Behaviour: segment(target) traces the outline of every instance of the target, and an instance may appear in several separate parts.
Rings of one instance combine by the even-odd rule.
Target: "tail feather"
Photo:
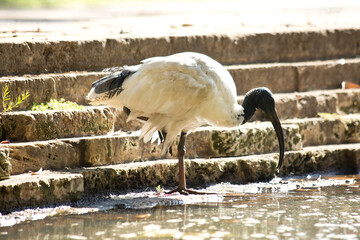
[[[160,115],[154,115],[156,116],[152,116],[146,121],[141,130],[141,133],[140,138],[144,138],[144,142],[148,142],[153,136],[156,131],[165,128],[168,122],[168,119]]]
[[[140,138],[141,140],[142,138],[145,143],[150,141],[150,140],[154,139],[154,134],[157,134],[158,129],[159,130],[164,130],[167,132],[166,137],[163,143],[161,154],[163,157],[166,156],[167,151],[175,140],[177,136],[181,131],[181,124],[176,124],[166,117],[162,115],[157,115],[155,116],[151,116],[148,120],[143,126],[141,130]]]
[[[178,134],[179,133],[170,132],[172,133],[168,133],[164,142],[163,143],[161,154],[163,156],[165,156],[168,150],[172,144],[175,140]]]

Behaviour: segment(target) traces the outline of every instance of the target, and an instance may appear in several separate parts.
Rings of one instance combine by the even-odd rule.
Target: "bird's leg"
[[[194,191],[186,188],[185,169],[184,157],[186,152],[185,144],[186,136],[187,136],[185,132],[181,132],[180,140],[178,146],[178,150],[179,170],[179,186],[175,189],[168,192],[166,193],[170,194],[175,192],[179,192],[181,194],[186,194],[184,195],[193,194],[206,194],[208,193]]]
[[[180,140],[178,146],[178,150],[179,168],[179,184],[178,188],[181,189],[186,189],[185,169],[184,157],[186,152],[186,150],[185,143],[187,134],[183,132],[181,132]]]

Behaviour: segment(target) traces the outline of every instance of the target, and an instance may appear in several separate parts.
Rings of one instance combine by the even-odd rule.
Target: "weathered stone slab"
[[[347,91],[341,90],[337,90],[336,92],[338,100],[338,109],[342,112],[344,112],[348,114],[351,113],[359,113],[360,111],[360,90],[358,89],[356,90],[345,90]]]
[[[29,74],[70,71],[77,70],[97,71],[107,67],[123,65],[133,65],[148,57],[165,55],[185,51],[194,51],[204,53],[224,64],[233,64],[263,62],[278,62],[299,61],[319,59],[333,59],[345,57],[356,57],[358,53],[358,40],[360,36],[360,30],[355,29],[347,30],[289,32],[280,32],[249,34],[219,35],[170,36],[138,38],[132,37],[124,37],[116,39],[87,40],[49,41],[5,42],[0,43],[0,51],[2,55],[0,62],[0,75]]]
[[[188,135],[186,144],[187,152],[186,154],[187,158],[231,156],[246,155],[257,153],[264,153],[278,151],[278,143],[275,132],[270,123],[260,123],[262,124],[244,126],[230,130],[222,130],[208,127],[200,129]],[[139,133],[134,133],[129,136],[126,134],[121,136],[84,138],[80,140],[84,150],[84,160],[87,166],[93,166],[156,159],[162,159],[161,152],[162,145],[152,144],[148,143],[146,144],[138,138]],[[297,150],[302,148],[301,141],[297,126],[291,125],[284,126],[285,146],[286,150]],[[177,148],[178,138],[172,147],[174,159],[177,155]],[[71,144],[72,139],[63,140]]]
[[[104,107],[87,107],[83,110],[59,110],[39,111],[9,112],[1,116],[2,138],[17,142],[44,140],[58,138],[74,137],[105,134],[112,131],[116,117],[115,110],[116,109]]]
[[[10,176],[12,167],[10,162],[8,158],[9,158],[9,151],[6,149],[1,149],[0,152],[0,181],[3,180],[8,179]]]
[[[20,95],[25,90],[29,91],[30,96],[16,109],[23,110],[27,110],[31,107],[33,103],[39,103],[48,102],[51,98],[58,99],[63,98],[70,101],[76,102],[80,104],[85,104],[89,102],[84,99],[91,87],[92,82],[97,80],[107,74],[100,72],[71,72],[73,73],[50,74],[36,75],[34,76],[30,75],[7,77],[0,78],[0,90],[6,85],[9,85],[9,91],[11,95],[11,100],[14,101],[16,97]],[[0,109],[3,109],[2,102],[0,102]]]
[[[279,115],[283,118],[287,118],[296,117],[300,118],[307,117],[315,117],[320,112],[325,112],[336,113],[337,102],[336,95],[329,93],[320,91],[318,92],[305,92],[293,94],[289,94],[283,95],[284,94],[279,94],[275,96],[275,101],[279,104],[277,108]]]
[[[57,170],[67,168],[73,168],[85,166],[96,166],[101,165],[158,159],[161,159],[161,144],[153,143],[144,143],[139,138],[139,132],[134,132],[129,134],[123,133],[117,135],[75,138],[26,143],[2,144],[1,148],[8,148],[10,152],[10,160],[13,166],[12,174],[17,174],[41,168],[52,170]],[[232,130],[223,130],[211,128],[202,128],[190,134],[187,141],[187,158],[231,156],[246,155],[257,153],[278,152],[278,142],[274,130],[270,123],[261,123],[257,124],[248,124]],[[296,150],[301,149],[301,138],[299,132],[298,127],[294,125],[284,125],[285,147],[286,150]],[[177,140],[174,144],[173,149],[174,159],[177,155]]]
[[[127,121],[128,115],[124,112],[123,111],[118,109],[114,109],[116,114],[116,116],[114,124],[114,131],[135,131],[141,129],[141,128],[143,125],[144,124],[137,120],[135,120]]]
[[[356,142],[360,142],[360,114],[349,115],[323,114],[324,118],[297,119],[293,119],[287,120],[283,123],[289,123],[298,125],[302,140],[303,146],[310,146],[330,144],[335,144]]]
[[[343,90],[339,89],[337,90],[316,91],[287,93],[283,93],[273,94],[276,102],[276,108],[280,119],[303,118],[308,118],[317,117],[319,112],[334,113],[344,112],[347,113],[360,113],[360,89],[351,89]],[[265,115],[260,111],[257,110],[252,120],[266,120]],[[237,98],[240,105],[245,97],[241,96]]]
[[[58,140],[52,140],[48,141],[43,141],[22,143],[4,144],[0,146],[3,149],[9,149],[9,159],[12,165],[12,174],[20,174],[30,171],[36,171],[42,168],[48,170],[63,170],[69,168],[77,168],[85,165],[81,149],[82,145],[75,147],[71,144]],[[76,142],[74,139],[74,145]]]
[[[243,95],[252,88],[263,86],[268,87],[272,92],[277,93],[326,89],[336,89],[341,87],[341,81],[347,81],[360,83],[360,60],[356,58],[354,59],[349,59],[287,63],[250,64],[244,65],[232,65],[227,67],[233,77],[237,87],[238,95]],[[30,97],[21,105],[19,109],[24,110],[28,109],[34,102],[38,103],[45,102],[52,98],[58,99],[62,98],[82,104],[87,104],[88,102],[85,98],[93,82],[109,73],[103,72],[71,72],[57,74],[29,75],[18,77],[4,77],[0,78],[0,90],[8,83],[13,97],[14,98],[26,89],[30,92]]]
[[[29,206],[33,207],[42,205],[67,201],[72,201],[80,199],[83,193],[92,193],[121,190],[128,190],[149,187],[154,187],[160,184],[167,187],[177,185],[178,173],[177,159],[170,159],[144,162],[121,164],[97,167],[91,167],[79,170],[79,174],[73,173],[55,172],[45,171],[36,175],[31,175],[30,173],[13,176],[8,180],[0,181],[0,211],[7,212],[15,208]],[[189,187],[203,186],[207,184],[222,182],[240,183],[240,184],[257,181],[266,181],[274,177],[278,156],[277,154],[262,154],[249,156],[206,159],[202,158],[185,161],[187,182]],[[360,168],[360,144],[344,144],[340,145],[329,145],[313,147],[307,147],[302,150],[286,152],[284,164],[279,175],[284,176],[294,174],[306,174],[314,172],[325,171],[348,173],[357,173]]]
[[[360,169],[360,144],[354,144],[328,145],[307,147],[299,151],[295,151],[287,152],[285,156],[284,163],[281,173],[281,176],[292,174],[300,175],[309,173],[314,172],[320,172],[325,171],[346,173],[347,174],[356,174]]]
[[[14,208],[23,207],[37,207],[42,205],[62,202],[67,201],[75,201],[81,199],[84,189],[84,180],[82,174],[72,173],[66,173],[44,171],[37,175],[31,175],[30,173],[12,176],[8,180],[0,181],[0,211],[3,213],[7,212]]]
[[[347,81],[356,83],[360,83],[360,63],[359,59],[341,59],[339,60],[326,61],[322,61],[303,63],[297,64],[298,86],[296,91],[308,91],[324,89],[334,89],[341,88],[342,81]]]
[[[206,157],[238,156],[244,155],[274,152],[279,152],[278,141],[275,131],[270,122],[263,122],[261,123],[248,123],[238,128],[230,129],[222,129],[211,127],[202,128],[190,134],[187,139],[187,150],[189,158]],[[283,130],[285,141],[285,149],[290,150],[298,150],[302,148],[302,142],[296,125],[292,125],[283,125]]]
[[[227,67],[233,77],[237,87],[237,91],[238,95],[242,95],[251,89],[257,87],[267,87],[274,93],[296,92],[310,91],[324,89],[340,89],[342,81],[347,81],[356,83],[360,83],[360,60],[356,58],[354,59],[343,59],[319,61],[298,62],[290,63],[275,63],[257,64],[235,65]]]
[[[159,160],[139,163],[120,164],[108,166],[87,168],[81,171],[84,177],[85,187],[85,191],[90,193],[107,191],[112,190],[123,190],[158,186],[159,184],[165,186],[177,185],[178,177],[178,169],[177,160]],[[221,158],[185,160],[187,184],[192,187],[201,186],[207,184],[220,182],[243,183],[268,180],[274,177],[277,162],[278,158],[277,154],[265,154],[240,157],[233,157]],[[303,150],[286,152],[285,157],[285,161],[280,173],[281,176],[286,176],[292,174],[307,174],[313,172],[325,171],[355,173],[360,169],[360,144],[345,144],[343,145],[330,145],[304,148]]]
[[[228,69],[233,78],[236,85],[238,95],[244,95],[250,90],[257,87],[268,87],[271,91],[275,93],[282,92],[293,92],[297,90],[297,69],[290,64],[282,63],[272,63],[268,64],[258,64],[238,65],[228,66]]]
[[[92,168],[88,168],[80,172],[84,175],[85,188],[85,192],[91,193],[112,190],[123,190],[158,186],[159,184],[167,186],[176,185],[178,181],[178,160],[158,160],[148,162],[123,164]],[[236,157],[232,158],[197,159],[185,161],[187,184],[190,186],[195,186],[222,181],[243,182],[254,181],[262,179],[268,179],[272,177],[277,164],[269,159],[276,159],[275,153],[260,160]]]
[[[111,131],[112,127],[116,131],[120,130],[127,131],[137,130],[141,128],[142,124],[135,120],[126,123],[126,114],[119,110],[109,107],[101,107],[95,107],[85,108],[85,110],[34,112],[10,112],[3,115],[1,120],[3,124],[0,130],[3,139],[9,139],[17,141],[29,141],[56,138],[88,135],[93,134],[105,134]],[[360,112],[360,90],[340,90],[335,90],[317,91],[287,94],[275,94],[276,105],[280,119],[312,117],[316,117],[319,112],[336,113],[340,112],[351,113],[356,113]],[[260,120],[267,120],[261,111],[257,111],[251,121]],[[243,95],[239,99],[240,104],[243,99]]]
[[[17,78],[2,78],[0,82],[0,89],[4,89],[5,85],[9,85],[10,98],[12,102],[26,90],[28,91],[30,95],[16,110],[28,110],[34,103],[38,103],[47,102],[52,98],[57,98],[55,86],[55,82],[52,78],[44,77],[34,78],[36,79],[25,77],[20,78],[16,77]],[[3,104],[0,100],[1,111],[3,108]]]

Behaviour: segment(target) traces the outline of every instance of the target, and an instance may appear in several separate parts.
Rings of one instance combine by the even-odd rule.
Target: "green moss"
[[[213,131],[211,136],[212,142],[212,146],[215,151],[222,155],[222,154],[227,155],[233,155],[237,150],[237,146],[234,147],[237,143],[239,136],[234,136],[229,132],[223,132]],[[241,134],[240,131],[237,135]]]
[[[3,149],[1,150],[0,151],[0,181],[6,179],[8,179],[10,176],[11,168],[11,164],[9,160],[9,152],[7,149]]]
[[[55,110],[59,110],[78,109],[83,109],[83,105],[79,105],[73,102],[67,101],[65,99],[61,98],[59,101],[55,99],[51,99],[49,102],[45,103],[39,103],[41,104],[34,103],[32,107],[31,108],[32,111],[38,111]]]
[[[340,107],[340,109],[341,111],[347,113],[345,114],[355,113],[359,113],[360,111],[360,104],[358,100],[354,99],[354,102],[353,100],[352,105],[349,105],[344,107]]]
[[[39,121],[35,126],[36,131],[38,138],[43,138],[48,139],[50,138],[58,135],[58,129],[55,123],[56,122],[48,121]]]
[[[326,120],[328,120],[341,119],[341,115],[336,113],[328,113],[320,112],[319,111],[318,116]]]
[[[244,181],[245,180],[247,182],[255,181],[256,179],[256,174],[254,174],[254,172],[252,168],[248,163],[249,162],[244,161],[240,161],[239,164],[239,168],[242,173],[241,175],[245,177]]]
[[[126,151],[127,150],[127,146],[128,142],[126,139],[123,144],[123,151]]]
[[[112,144],[110,143],[112,143],[111,139],[106,139],[106,144],[108,152],[107,150],[108,159],[109,158],[113,157],[112,156]]]
[[[360,123],[357,121],[351,121],[347,122],[346,121],[346,125],[345,134],[346,138],[352,138],[356,137],[357,138],[359,137],[360,127]]]
[[[293,144],[296,145],[300,142],[300,138],[298,137],[294,137],[293,140]]]

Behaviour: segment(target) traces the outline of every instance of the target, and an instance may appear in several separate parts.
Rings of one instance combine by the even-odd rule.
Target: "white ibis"
[[[218,62],[203,54],[191,52],[185,52],[163,57],[155,57],[143,60],[140,65],[126,66],[113,73],[94,82],[87,97],[93,105],[106,104],[125,111],[128,115],[128,120],[137,119],[145,121],[140,136],[146,142],[152,139],[153,135],[158,131],[163,142],[162,155],[166,155],[169,148],[180,133],[180,140],[178,146],[179,172],[179,187],[169,192],[178,192],[182,194],[199,193],[186,188],[184,159],[185,153],[185,142],[187,134],[199,127],[205,125],[210,125],[222,127],[234,127],[246,123],[253,115],[257,108],[261,109],[272,123],[278,138],[280,153],[277,171],[281,168],[284,156],[284,139],[281,125],[275,107],[275,102],[272,94],[269,89],[263,87],[250,90],[246,95],[242,104],[238,104],[235,84],[229,72]]]

